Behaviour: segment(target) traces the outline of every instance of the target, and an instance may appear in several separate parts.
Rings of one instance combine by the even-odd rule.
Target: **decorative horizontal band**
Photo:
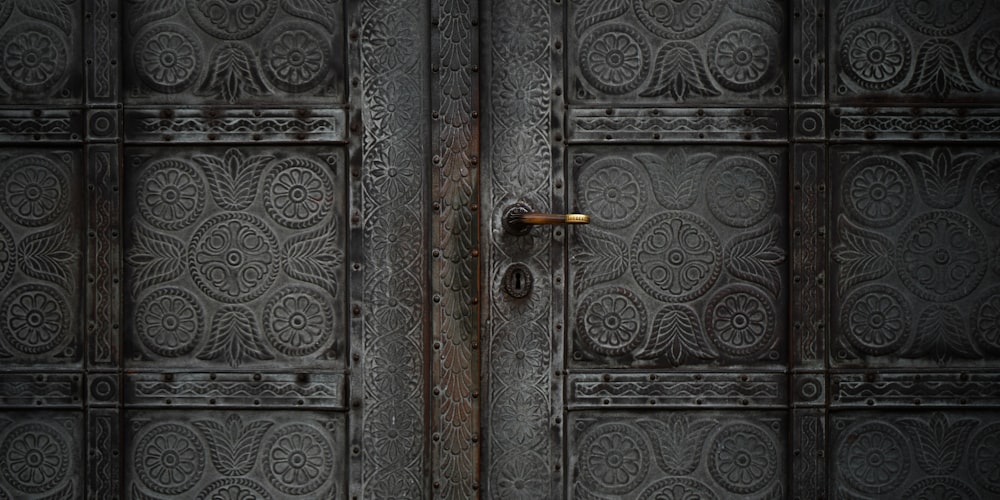
[[[569,143],[640,142],[667,143],[676,142],[709,141],[759,142],[763,141],[780,142],[788,139],[788,113],[786,109],[758,109],[716,108],[694,109],[652,108],[570,108],[567,117]]]
[[[227,407],[289,407],[345,409],[345,374],[304,374],[194,373],[157,374],[151,373],[126,374],[125,395],[125,404],[136,406],[204,406]]]
[[[869,372],[871,373],[839,374],[831,375],[831,407],[901,406],[993,406],[1000,405],[1000,373],[883,373]]]
[[[832,140],[996,140],[1000,139],[1000,109],[932,108],[878,108],[846,107],[832,110],[829,119]]]
[[[620,374],[600,373],[573,373],[569,375],[569,405],[571,409],[605,407],[783,407],[788,403],[787,376],[779,373],[750,374],[730,373],[630,373]]]
[[[58,109],[35,110],[34,109],[0,109],[0,143],[15,143],[22,146],[28,143],[61,142],[69,142],[82,141],[84,134],[84,120],[82,112],[78,110]]]
[[[36,408],[68,407],[78,408],[83,406],[82,389],[82,376],[75,374],[41,373],[2,373],[0,377],[0,406],[5,408],[28,407]]]
[[[139,142],[309,142],[347,142],[346,114],[343,109],[274,109],[260,110],[248,109],[190,108],[180,109],[165,108],[125,110],[125,134],[127,140]]]

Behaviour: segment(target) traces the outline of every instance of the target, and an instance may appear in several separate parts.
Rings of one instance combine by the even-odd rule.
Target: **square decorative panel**
[[[151,365],[183,366],[196,362],[203,366],[340,366],[346,343],[345,311],[345,168],[343,150],[310,148],[287,149],[243,147],[193,150],[187,148],[127,149],[125,213],[126,223],[126,354],[132,366]]]
[[[1000,357],[1000,287],[995,286],[1000,275],[1000,152],[993,148],[942,146],[936,147],[845,147],[833,149],[832,158],[835,177],[833,197],[835,237],[833,241],[834,281],[832,317],[834,342],[832,349],[834,361],[847,364],[896,365],[982,366],[985,360]]]
[[[713,103],[730,106],[742,103],[783,105],[786,101],[786,14],[784,3],[771,1],[703,0],[680,2],[666,2],[659,0],[633,0],[635,1],[571,2],[567,21],[569,98],[575,103],[630,102],[656,105]],[[504,22],[516,22],[529,13],[505,17]],[[510,82],[513,91],[516,85],[533,82]]]
[[[80,151],[64,150],[0,149],[0,357],[6,358],[5,363],[24,364],[76,363],[82,356],[79,331],[82,305],[81,287],[83,256],[80,230],[83,210]]]
[[[83,453],[83,429],[81,412],[10,412],[0,413],[0,498],[31,499],[41,498],[82,499],[84,470]]]
[[[345,463],[340,451],[345,449],[345,418],[339,413],[288,412],[160,411],[152,412],[134,411],[127,414],[126,451],[126,490],[128,497],[137,499],[166,497],[211,499],[216,498],[343,498],[345,489]]]
[[[570,149],[572,209],[591,215],[591,224],[573,229],[570,240],[570,345],[574,366],[672,367],[682,365],[775,364],[785,360],[787,288],[787,159],[784,149],[679,146],[630,148],[582,147]]]
[[[326,1],[266,1],[234,2],[223,0],[184,0],[159,4],[147,2],[125,2],[125,88],[127,101],[133,104],[178,103],[194,102],[292,104],[315,101],[327,103],[344,101],[345,61],[342,3]]]
[[[84,0],[47,0],[21,1],[7,0],[0,3],[0,104],[15,104],[42,103],[48,104],[79,104],[83,94],[83,36],[80,10]]]

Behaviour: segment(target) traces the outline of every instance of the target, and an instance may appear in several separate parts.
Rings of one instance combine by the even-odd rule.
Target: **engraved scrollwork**
[[[143,434],[134,450],[134,466],[139,480],[147,487],[161,494],[172,495],[182,493],[194,487],[204,473],[205,455],[204,445],[198,436],[187,427],[171,423],[164,423],[151,428]]]
[[[284,290],[274,296],[264,309],[265,334],[272,344],[278,351],[290,356],[306,356],[314,353],[325,344],[332,330],[332,315],[326,299],[317,293],[305,288],[293,287]]]
[[[720,350],[734,357],[753,357],[759,355],[773,344],[775,337],[775,328],[776,314],[771,300],[757,288],[744,285],[731,285],[715,293],[706,307],[706,325],[709,338]]]
[[[62,169],[52,161],[42,156],[32,155],[19,158],[7,165],[0,180],[0,202],[5,213],[15,222],[21,225],[31,227],[41,226],[51,222],[64,213],[70,196],[68,179]]]
[[[844,186],[842,190],[843,204],[848,215],[858,222],[873,227],[888,227],[898,222],[909,212],[912,199],[912,179],[906,168],[890,158],[874,156],[863,159],[850,168],[844,176]]]
[[[625,25],[612,24],[602,26],[590,32],[581,43],[579,51],[579,63],[581,71],[588,82],[596,88],[609,94],[623,94],[633,91],[644,81],[649,70],[649,45],[641,33]]]
[[[686,39],[693,38],[703,33],[713,26],[719,17],[726,2],[719,0],[691,0],[680,2],[673,0],[632,0],[635,13],[644,26],[657,35],[670,39]]]
[[[737,423],[726,426],[711,440],[708,465],[712,477],[725,488],[734,493],[745,494],[759,491],[774,479],[777,471],[778,455],[774,440],[771,435],[756,425]]]
[[[953,0],[937,2],[932,2],[924,0],[902,0],[894,2],[898,12],[906,23],[912,28],[923,34],[931,36],[946,36],[958,34],[973,24],[978,18],[985,4],[985,0]]]
[[[43,354],[58,348],[70,333],[69,328],[71,319],[69,305],[64,297],[54,288],[42,285],[29,284],[18,287],[9,293],[3,302],[0,329],[6,342],[19,352],[31,355]]]
[[[609,157],[589,164],[576,184],[579,190],[578,201],[582,210],[590,214],[596,224],[611,228],[621,228],[634,222],[642,212],[648,196],[645,179],[637,174],[640,170],[635,164],[623,158]]]
[[[578,464],[581,473],[580,478],[585,485],[599,493],[608,494],[625,494],[637,488],[644,480],[648,472],[650,459],[647,438],[641,430],[630,425],[619,423],[606,423],[591,428],[580,440]]]
[[[840,50],[841,64],[848,76],[858,84],[870,90],[885,90],[899,84],[908,73],[908,69],[911,62],[911,45],[903,31],[893,25],[876,21],[856,25],[843,36]]]
[[[861,352],[871,355],[883,355],[891,353],[899,349],[909,337],[911,320],[909,304],[899,292],[891,288],[880,285],[873,285],[858,289],[845,300],[842,310],[841,326],[840,330],[850,343]]]
[[[733,22],[720,27],[709,43],[708,52],[709,69],[717,82],[724,87],[736,91],[748,91],[757,89],[769,82],[777,66],[778,54],[774,53],[778,45],[776,33],[765,25],[753,22]]]
[[[645,306],[631,291],[623,288],[610,288],[602,290],[594,291],[582,300],[577,311],[577,336],[582,344],[593,352],[608,356],[616,356],[626,354],[640,345],[647,335],[647,317]]]
[[[984,488],[994,493],[1000,494],[1000,423],[994,423],[981,428],[973,437],[968,452],[972,475],[976,482]]]
[[[332,208],[333,190],[333,183],[323,166],[313,161],[301,158],[292,158],[283,161],[274,166],[265,178],[264,204],[269,215],[278,223],[294,229],[300,229],[312,226],[322,219]]]
[[[189,353],[194,349],[205,326],[204,309],[193,295],[180,288],[163,288],[155,291],[140,302],[136,314],[136,332],[144,347],[157,355],[167,357],[176,357]]]
[[[842,436],[837,461],[843,468],[840,473],[850,485],[864,492],[877,494],[889,492],[900,486],[907,476],[910,465],[910,453],[905,439],[898,430],[886,423],[879,421],[860,424]]]
[[[69,48],[65,39],[57,32],[42,24],[27,23],[17,29],[9,31],[0,38],[0,45],[2,52],[0,59],[0,78],[12,88],[27,93],[36,94],[48,91],[64,76],[67,66]]]
[[[134,45],[133,51],[134,63],[139,77],[149,88],[162,93],[175,93],[183,91],[195,83],[200,72],[203,54],[201,45],[197,37],[181,25],[163,24],[154,26],[140,36]]]
[[[190,271],[195,283],[208,295],[214,299],[229,303],[247,302],[260,296],[268,289],[277,276],[279,268],[277,239],[271,229],[257,217],[243,213],[218,215],[203,223],[194,234],[188,251]]]
[[[956,300],[970,294],[981,282],[986,272],[989,259],[988,249],[984,235],[972,220],[956,212],[935,211],[921,215],[910,222],[900,236],[897,245],[897,268],[904,285],[916,295],[927,300],[940,302]]]
[[[1000,87],[1000,30],[994,24],[987,24],[976,33],[970,48],[970,59],[974,70],[982,80],[995,87]]]
[[[284,26],[268,37],[269,41],[262,54],[263,67],[270,82],[278,88],[290,92],[305,92],[317,86],[328,73],[328,63],[331,59],[326,38],[306,25],[296,24],[288,26]]]
[[[773,177],[766,167],[756,160],[746,157],[736,157],[722,160],[714,170],[714,182],[708,183],[707,196],[710,210],[719,220],[728,225],[742,228],[749,227],[763,220],[772,210],[776,194],[776,189]]]
[[[136,196],[138,208],[143,217],[155,227],[165,230],[177,230],[189,226],[200,216],[204,208],[206,195],[204,184],[195,169],[186,163],[178,160],[168,159],[156,162],[146,168],[139,179]]]
[[[977,211],[986,221],[994,225],[1000,226],[1000,159],[994,159],[983,165],[974,178],[972,189],[972,198]]]
[[[314,492],[330,478],[334,454],[330,441],[320,431],[309,425],[303,424],[289,424],[274,431],[263,446],[265,467],[269,483],[280,491],[290,495],[302,495]]]
[[[642,288],[656,298],[668,302],[684,302],[704,295],[717,280],[722,268],[722,257],[721,244],[716,233],[704,219],[686,212],[665,212],[650,218],[637,232],[632,242],[631,255],[631,267],[634,276]]]
[[[16,490],[28,494],[41,493],[51,489],[67,476],[71,458],[67,441],[64,435],[49,425],[38,423],[30,423],[11,428],[0,448],[1,452],[0,469],[5,480]]]
[[[196,23],[207,33],[217,38],[225,40],[234,40],[247,38],[262,30],[270,21],[277,9],[279,2],[264,0],[187,0],[187,10]]]

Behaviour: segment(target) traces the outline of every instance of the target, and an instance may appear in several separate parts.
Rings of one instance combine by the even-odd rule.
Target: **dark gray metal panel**
[[[20,412],[0,412],[0,488],[0,493],[7,498],[52,498],[77,500],[84,498],[85,487],[84,480],[84,424],[83,412],[65,412],[36,410]]]
[[[83,0],[71,0],[64,2],[5,2],[0,8],[0,45],[3,49],[0,67],[0,105],[38,105],[48,107],[59,106],[64,107],[81,104],[84,98],[84,45]]]

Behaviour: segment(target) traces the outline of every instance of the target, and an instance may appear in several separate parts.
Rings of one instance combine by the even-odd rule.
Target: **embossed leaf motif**
[[[652,331],[646,345],[635,357],[642,359],[652,359],[663,356],[669,365],[676,366],[691,358],[710,359],[718,356],[717,352],[704,340],[702,328],[697,315],[693,309],[685,305],[666,305],[657,315],[653,323]]]
[[[69,291],[76,284],[75,269],[77,265],[77,253],[66,245],[74,240],[69,224],[63,224],[58,227],[39,233],[30,235],[18,245],[18,252],[21,256],[20,261],[22,271],[32,277],[52,282]]]
[[[671,148],[662,156],[644,153],[635,155],[635,159],[642,163],[649,173],[653,183],[655,196],[661,205],[670,210],[681,210],[689,208],[695,201],[698,193],[698,177],[717,156],[706,153],[688,155],[683,148]]]
[[[785,17],[780,2],[773,0],[735,0],[730,5],[734,11],[745,16],[763,21],[771,26],[780,32],[784,24]]]
[[[944,365],[954,356],[971,359],[980,357],[975,350],[965,328],[965,322],[960,311],[953,305],[932,305],[922,312],[918,320],[914,341],[903,354],[904,357],[917,357],[928,356],[934,358],[940,365]]]
[[[628,9],[628,4],[627,0],[585,0],[577,8],[574,20],[577,33],[581,33],[588,28],[600,22],[615,18],[625,13]]]
[[[709,419],[692,420],[685,416],[669,416],[663,420],[641,420],[637,423],[652,436],[654,442],[655,456],[658,464],[667,474],[682,476],[690,474],[697,468],[705,439],[709,432],[718,425],[717,421]]]
[[[229,416],[224,424],[218,421],[210,420],[194,421],[193,425],[200,430],[209,442],[212,460],[217,470],[225,476],[238,476],[248,474],[254,467],[263,434],[271,427],[272,423],[267,421],[259,420],[244,425],[241,418],[234,414]]]
[[[622,275],[627,270],[628,262],[628,249],[626,243],[614,235],[598,231],[591,228],[582,228],[577,231],[579,245],[575,247],[571,260],[571,265],[574,272],[574,289],[579,293],[591,285],[612,280]]]
[[[343,254],[339,249],[336,226],[331,223],[320,229],[293,237],[285,245],[284,250],[285,258],[283,263],[285,272],[291,277],[309,282],[325,288],[332,296],[337,296],[339,268],[343,260]]]
[[[184,247],[181,241],[157,231],[149,229],[137,223],[133,231],[132,245],[127,254],[126,261],[131,271],[133,283],[132,290],[134,296],[146,288],[172,280],[182,275],[184,271]]]
[[[209,76],[199,89],[201,93],[218,96],[230,103],[234,103],[245,96],[262,95],[269,94],[262,79],[258,64],[251,50],[246,45],[235,43],[227,43],[217,48],[213,53],[211,58]]]
[[[129,23],[130,31],[134,34],[149,24],[159,20],[164,19],[173,15],[180,11],[182,4],[182,0],[128,0],[135,6],[130,8]]]
[[[654,62],[650,84],[640,95],[644,97],[655,97],[669,94],[674,100],[681,101],[691,96],[716,96],[720,95],[709,77],[697,48],[689,42],[668,42],[659,51]]]
[[[936,148],[931,156],[919,154],[901,154],[902,158],[920,173],[921,184],[920,185],[924,200],[930,206],[943,209],[952,208],[960,202],[963,195],[963,185],[971,167],[982,157],[974,153],[965,153],[953,156],[949,148]]]
[[[890,4],[889,0],[848,0],[841,3],[837,13],[837,20],[839,28],[842,30],[855,21],[862,18],[876,14],[886,9]]]
[[[841,267],[838,280],[838,292],[842,297],[848,289],[859,283],[879,278],[889,273],[891,268],[892,243],[882,235],[862,229],[849,221],[845,216],[841,215],[838,219],[840,242],[833,250],[833,258]]]
[[[263,360],[273,359],[273,356],[266,352],[256,321],[251,310],[244,306],[225,306],[215,313],[212,322],[212,332],[208,343],[197,356],[198,359],[207,360],[223,359],[232,367],[237,367],[248,358]]]
[[[786,255],[778,241],[780,222],[777,218],[773,218],[768,224],[757,229],[737,235],[727,243],[726,252],[726,258],[727,269],[735,276],[759,284],[775,295],[780,292],[781,284],[781,277],[777,267],[786,260]]]
[[[337,26],[336,22],[330,14],[338,0],[282,0],[282,8],[291,15],[316,22],[326,28],[329,33],[335,33]]]
[[[217,204],[225,210],[240,211],[247,209],[253,202],[257,191],[256,187],[262,170],[274,156],[262,155],[246,157],[238,150],[234,148],[226,151],[222,158],[209,155],[198,155],[193,157],[203,168],[208,179],[213,196]]]
[[[916,419],[904,419],[899,422],[914,437],[917,444],[916,456],[917,462],[929,475],[944,475],[953,473],[959,466],[965,449],[968,436],[978,422],[972,419],[960,419],[952,423],[943,413],[934,413],[928,420]]]
[[[18,0],[17,3],[19,10],[26,15],[37,19],[51,23],[58,27],[68,35],[72,35],[73,23],[73,17],[67,5],[73,2],[73,0]]]
[[[926,92],[936,96],[947,97],[953,90],[965,92],[978,92],[982,90],[971,79],[970,73],[961,50],[955,42],[946,38],[935,38],[926,41],[921,47],[917,56],[916,68],[912,79],[902,92],[911,93],[917,93]]]

